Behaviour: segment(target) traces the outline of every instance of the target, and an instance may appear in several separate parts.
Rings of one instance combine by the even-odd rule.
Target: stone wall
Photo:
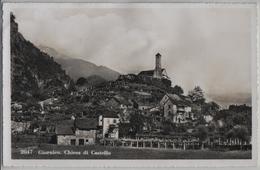
[[[76,136],[72,135],[57,135],[57,144],[60,145],[71,145],[71,139],[76,139]],[[77,141],[76,144],[77,146]]]

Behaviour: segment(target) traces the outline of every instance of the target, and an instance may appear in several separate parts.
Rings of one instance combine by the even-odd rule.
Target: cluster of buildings
[[[56,137],[56,143],[59,145],[90,145],[98,143],[102,139],[111,139],[115,140],[119,139],[119,127],[120,123],[128,123],[132,113],[138,112],[147,117],[151,116],[156,118],[159,123],[165,120],[169,121],[175,124],[182,124],[190,122],[196,119],[196,117],[192,111],[192,102],[185,96],[167,93],[163,96],[158,97],[155,93],[159,92],[162,96],[164,93],[157,91],[161,88],[152,88],[155,86],[148,86],[141,83],[134,83],[134,85],[129,86],[131,92],[131,96],[124,97],[121,93],[115,92],[107,87],[107,90],[99,90],[100,95],[94,99],[98,100],[98,105],[102,107],[100,112],[97,108],[95,114],[91,116],[82,114],[81,116],[73,115],[62,115],[61,109],[62,105],[58,98],[51,98],[38,102],[39,108],[36,108],[38,117],[37,126],[34,127],[29,123],[34,121],[33,120],[27,121],[29,124],[22,121],[19,122],[13,121],[12,126],[12,131],[20,133],[31,127],[33,129],[33,133],[54,133]],[[158,52],[156,55],[155,69],[153,70],[142,71],[136,76],[153,83],[161,82],[164,80],[170,81],[166,73],[165,69],[161,68],[161,56]],[[27,113],[23,111],[23,106],[14,102],[12,105],[12,109],[17,115]],[[151,130],[149,122],[144,122],[145,127],[143,127],[144,131],[148,132]],[[43,117],[41,121],[39,121],[39,117]],[[89,102],[85,104],[94,105]],[[160,131],[159,126],[156,130]],[[28,113],[33,113],[33,111],[29,111]]]
[[[119,118],[116,114],[110,113],[106,113],[108,114],[101,115],[100,114],[98,118],[82,118],[66,121],[68,122],[60,122],[60,124],[56,126],[55,132],[56,134],[57,144],[60,145],[89,145],[97,143],[100,139],[104,138],[117,139],[119,138]]]
[[[174,94],[170,94],[166,93],[162,98],[159,103],[155,105],[150,103],[139,102],[133,99],[128,99],[118,94],[111,97],[105,101],[99,103],[104,106],[109,110],[105,111],[96,118],[82,118],[73,120],[72,119],[70,123],[62,124],[56,127],[57,144],[62,145],[86,145],[98,143],[102,139],[113,139],[117,140],[119,137],[119,124],[128,122],[115,110],[119,110],[127,115],[129,110],[138,110],[143,113],[152,112],[156,109],[160,111],[162,116],[161,120],[167,120],[173,123],[178,124],[182,124],[191,121],[195,120],[196,118],[192,111],[191,105],[191,101],[187,97]],[[158,52],[156,55],[156,65],[154,70],[143,71],[138,74],[142,77],[147,77],[153,79],[161,80],[169,79],[166,74],[166,70],[161,68],[161,56]],[[134,95],[142,96],[143,100],[147,100],[152,95],[150,93],[136,90],[134,91]]]
[[[163,116],[165,120],[169,120],[170,122],[178,124],[185,123],[195,120],[195,116],[193,112],[192,114],[192,109],[191,105],[192,103],[188,97],[184,96],[180,96],[175,94],[172,94],[166,93],[160,101],[159,105],[160,109],[163,113]],[[163,82],[163,84],[170,85],[171,85],[171,81],[167,75],[166,69],[161,67],[161,55],[162,54],[158,53],[155,56],[155,69],[153,70],[142,71],[137,75],[144,77],[150,77],[150,78],[159,80]]]
[[[115,140],[119,139],[119,133],[120,116],[116,113],[111,112],[113,111],[103,111],[106,113],[100,115],[95,118],[80,118],[72,120],[65,122],[61,122],[59,126],[58,124],[55,131],[57,138],[57,144],[62,145],[88,145],[98,143],[100,139],[108,138],[111,139],[115,139]],[[196,119],[196,117],[192,111],[191,106],[189,100],[174,94],[166,94],[161,100],[159,104],[159,110],[164,114],[162,119],[167,120],[173,123],[177,124],[181,124],[185,123],[190,122]],[[109,100],[110,106],[116,107],[116,106],[122,109],[127,109],[128,107],[132,108],[133,106],[127,102],[120,104],[120,100],[116,100],[117,97],[113,98],[113,99]],[[149,108],[148,111],[155,109],[153,108]]]

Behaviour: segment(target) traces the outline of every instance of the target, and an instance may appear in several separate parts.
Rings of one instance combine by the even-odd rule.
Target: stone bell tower
[[[155,56],[155,67],[153,76],[154,78],[158,78],[161,79],[162,78],[162,74],[161,61],[161,54],[159,53],[158,52]]]

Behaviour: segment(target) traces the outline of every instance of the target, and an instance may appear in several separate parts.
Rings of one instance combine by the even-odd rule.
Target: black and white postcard
[[[146,167],[221,166],[255,166],[257,161],[257,110],[256,31],[256,3],[242,4],[216,4],[134,3],[3,3],[3,96],[4,164],[15,166],[66,166],[107,167]]]

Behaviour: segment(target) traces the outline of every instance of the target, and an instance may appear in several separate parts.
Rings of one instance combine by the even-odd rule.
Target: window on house
[[[172,106],[168,105],[168,109],[172,108],[170,107]]]
[[[84,139],[79,139],[79,145],[84,145]]]
[[[76,140],[75,139],[71,139],[70,143],[72,144],[70,145],[76,145]]]
[[[113,119],[113,123],[117,123],[116,119]]]
[[[88,141],[90,140],[86,139],[86,143],[90,142]]]

